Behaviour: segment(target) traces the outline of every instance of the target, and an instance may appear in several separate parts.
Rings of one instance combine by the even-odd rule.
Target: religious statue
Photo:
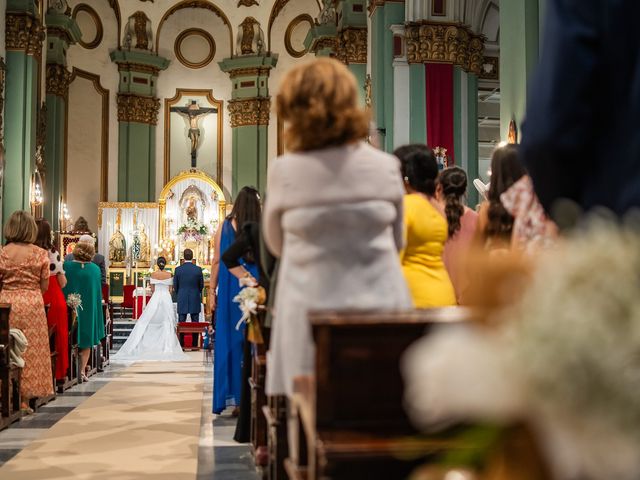
[[[372,108],[372,79],[371,74],[367,74],[365,80],[364,86],[365,96],[365,106],[368,111]]]
[[[259,22],[254,17],[246,17],[243,22],[239,25],[236,43],[236,54],[240,56],[243,55],[259,55],[263,53],[265,45],[264,34]]]
[[[153,49],[152,34],[153,36],[151,22],[144,12],[138,11],[131,15],[125,25],[125,33],[123,42],[125,49],[129,50],[132,48],[150,51]]]
[[[132,257],[137,263],[137,267],[148,267],[150,264],[150,242],[146,233],[144,224],[140,224],[140,227],[134,235],[132,250]]]
[[[321,25],[336,24],[337,17],[337,13],[334,4],[334,0],[323,0],[323,6],[318,16],[318,23]]]
[[[120,229],[117,225],[116,230],[109,241],[109,262],[111,266],[123,267],[126,257],[126,240]]]
[[[196,203],[196,201],[194,197],[190,197],[188,201],[187,207],[186,210],[187,219],[188,221],[197,222],[198,218],[198,213]]]
[[[218,112],[218,108],[200,107],[195,100],[192,100],[190,105],[183,107],[171,107],[170,111],[175,112],[187,118],[189,122],[189,130],[188,135],[191,145],[191,167],[196,169],[196,162],[197,150],[199,143],[201,132],[198,126],[198,122],[200,118],[209,114]]]

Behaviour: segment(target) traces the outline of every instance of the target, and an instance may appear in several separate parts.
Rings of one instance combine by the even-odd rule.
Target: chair
[[[134,298],[133,294],[135,289],[135,285],[125,285],[123,288],[123,301],[121,305],[120,314],[120,318],[123,318],[123,313],[125,308],[129,308],[133,310],[134,306]]]

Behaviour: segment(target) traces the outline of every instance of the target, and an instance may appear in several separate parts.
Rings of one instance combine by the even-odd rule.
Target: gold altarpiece
[[[100,202],[98,210],[98,251],[105,256],[108,268],[108,276],[113,298],[118,299],[122,297],[123,287],[127,285],[141,285],[141,279],[154,269],[157,258],[163,256],[168,260],[167,270],[172,271],[182,262],[184,249],[189,248],[193,251],[197,264],[204,268],[208,276],[214,253],[214,240],[216,231],[226,215],[226,203],[223,191],[211,176],[199,169],[191,169],[175,176],[164,186],[157,202]],[[114,244],[121,246],[123,238],[125,243],[124,250],[118,258],[114,258]],[[146,253],[148,258],[140,258],[140,252]]]

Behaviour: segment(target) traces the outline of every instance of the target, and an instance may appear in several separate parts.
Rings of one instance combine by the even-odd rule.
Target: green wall
[[[20,51],[6,51],[6,70],[5,137],[6,151],[5,160],[3,213],[3,218],[7,219],[13,211],[21,209],[30,211],[30,188],[35,149],[36,137],[37,89],[38,67],[36,59]]]
[[[156,127],[152,125],[134,122],[119,122],[118,181],[118,201],[149,202],[156,201],[155,186],[155,143]]]
[[[529,87],[528,80],[537,63],[539,54],[541,4],[539,0],[520,0],[514,1],[500,2],[500,75],[501,97],[501,138],[506,139],[510,120],[515,116],[519,131],[525,112],[527,91]]]

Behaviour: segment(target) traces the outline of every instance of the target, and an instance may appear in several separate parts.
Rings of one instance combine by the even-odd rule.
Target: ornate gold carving
[[[95,37],[89,41],[81,39],[77,43],[86,49],[94,49],[102,43],[103,35],[103,25],[97,12],[90,6],[86,4],[79,4],[73,9],[72,18],[76,20],[78,13],[84,12],[90,16],[95,25],[96,29]]]
[[[259,5],[259,2],[256,0],[239,0],[237,6],[237,7],[244,6],[249,7],[255,5]]]
[[[465,70],[479,75],[482,69],[484,44],[482,37],[472,33],[468,27],[457,24],[436,23],[421,22],[406,24],[405,34],[408,63],[446,62],[461,66]]]
[[[246,17],[239,26],[236,50],[238,55],[259,55],[263,53],[265,47],[264,42],[264,36],[259,22],[254,17]]]
[[[291,56],[295,58],[299,58],[303,56],[307,53],[307,49],[297,50],[292,46],[291,39],[292,33],[299,24],[305,22],[309,23],[310,28],[312,28],[314,24],[314,20],[310,15],[306,14],[301,14],[294,18],[287,27],[285,34],[285,49]]]
[[[370,110],[372,107],[372,79],[371,74],[366,74],[365,83],[364,82],[365,101],[365,105],[366,109]]]
[[[105,208],[124,208],[129,209],[133,208],[144,209],[158,209],[159,204],[155,202],[99,202],[98,205],[99,212]],[[121,212],[117,212],[120,216],[121,216]],[[118,218],[116,222],[119,222]]]
[[[118,110],[118,121],[123,122],[134,122],[143,123],[151,125],[157,125],[158,115],[160,107],[160,100],[154,97],[147,97],[131,94],[118,94],[117,100]]]
[[[47,64],[46,69],[46,94],[50,94],[65,98],[67,97],[72,74],[64,66],[56,64]]]
[[[43,102],[37,114],[36,144],[35,161],[35,171],[40,177],[43,183],[46,171],[46,163],[45,152],[47,128],[47,110],[46,103]]]
[[[6,13],[6,50],[17,50],[24,51],[28,55],[40,58],[42,50],[42,44],[45,38],[45,30],[39,20],[28,14],[20,13]]]
[[[270,114],[270,97],[255,97],[251,98],[229,100],[229,110],[231,118],[231,124],[232,128],[243,126],[256,125],[268,125]]]
[[[338,38],[334,37],[322,37],[314,42],[310,49],[315,53],[321,50],[326,49],[330,49],[335,53],[338,49],[339,45]]]
[[[338,39],[337,58],[345,64],[367,64],[367,28],[355,28],[351,27],[345,29],[339,33]]]
[[[216,46],[213,38],[207,31],[197,28],[190,28],[180,33],[177,37],[174,44],[174,52],[179,61],[188,68],[197,69],[201,68],[209,64],[214,58],[216,51]],[[184,40],[191,36],[199,36],[205,39],[209,47],[209,52],[205,58],[198,62],[191,62],[184,56],[181,49],[181,45]]]

